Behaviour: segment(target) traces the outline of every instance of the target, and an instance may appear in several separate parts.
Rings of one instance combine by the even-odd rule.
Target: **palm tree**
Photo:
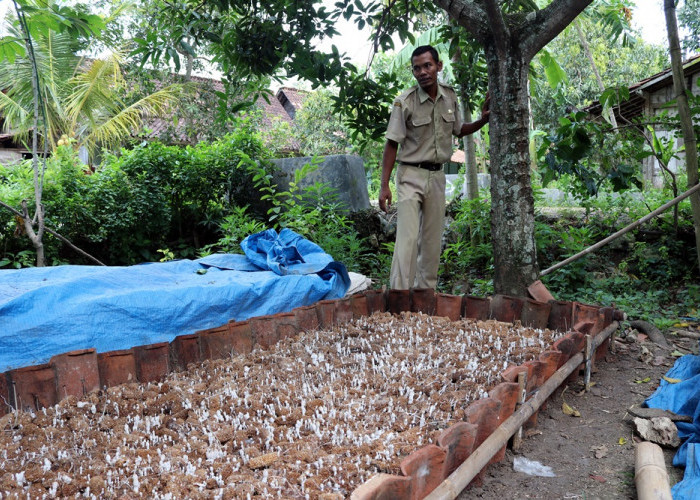
[[[78,147],[84,147],[88,152],[95,153],[98,148],[115,146],[141,127],[143,119],[150,115],[162,113],[177,94],[178,86],[167,87],[133,103],[127,104],[119,97],[125,86],[119,64],[121,58],[115,53],[102,60],[87,61],[77,56],[78,40],[84,36],[93,39],[104,25],[102,18],[56,5],[52,1],[38,6],[14,2],[18,22],[9,29],[11,34],[2,38],[0,60],[0,114],[4,119],[4,128],[26,141],[31,135],[33,159],[35,216],[30,218],[26,200],[22,201],[21,212],[0,200],[0,205],[23,219],[25,230],[36,250],[37,266],[45,265],[43,234],[45,230],[42,196],[46,152],[59,144],[62,136],[74,137]],[[44,154],[39,169],[38,152],[38,136],[42,138]]]
[[[45,120],[45,127],[40,127],[39,132],[49,149],[54,149],[62,137],[71,137],[77,147],[85,147],[90,154],[95,154],[100,148],[116,148],[133,134],[139,132],[145,120],[166,113],[181,87],[177,85],[168,86],[134,102],[126,103],[123,97],[128,89],[121,70],[122,57],[116,50],[98,59],[86,59],[75,54],[76,46],[75,39],[65,33],[49,32],[33,39],[38,72],[41,114]],[[21,140],[27,139],[33,130],[32,110],[33,98],[31,81],[32,69],[28,58],[19,58],[12,64],[7,61],[0,62],[0,88],[4,90],[0,95],[0,113],[4,118],[6,131],[14,133]]]

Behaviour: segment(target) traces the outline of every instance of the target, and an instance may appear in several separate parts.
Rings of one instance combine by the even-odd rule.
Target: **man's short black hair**
[[[411,61],[415,57],[419,56],[427,52],[430,52],[436,64],[440,61],[438,52],[433,46],[429,45],[424,45],[416,48],[413,52],[411,56]]]

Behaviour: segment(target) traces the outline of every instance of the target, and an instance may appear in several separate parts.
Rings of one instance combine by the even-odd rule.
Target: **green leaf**
[[[545,71],[545,75],[549,85],[552,89],[556,89],[560,84],[568,82],[568,77],[566,73],[555,58],[545,49],[543,49],[540,54],[540,59]]]
[[[180,40],[180,44],[187,53],[196,58],[196,54],[193,48],[188,42],[183,39],[184,40]]]
[[[26,50],[24,45],[20,39],[12,36],[6,36],[0,39],[0,61],[7,60],[10,64],[14,64],[16,58],[18,57],[22,58],[26,56]]]

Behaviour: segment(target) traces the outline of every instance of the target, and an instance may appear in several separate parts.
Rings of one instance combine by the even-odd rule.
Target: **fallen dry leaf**
[[[589,449],[594,453],[595,458],[599,459],[604,457],[607,456],[608,450],[608,449],[606,445],[599,445],[597,446],[593,446]]]
[[[671,384],[675,384],[680,382],[683,380],[676,378],[672,378],[668,377],[665,375],[662,376],[663,380],[664,380]]]
[[[659,366],[664,364],[666,359],[665,356],[661,355],[657,355],[654,359],[651,364],[654,366]]]
[[[562,410],[564,414],[575,417],[579,417],[581,416],[580,412],[565,402],[563,402],[562,405]]]

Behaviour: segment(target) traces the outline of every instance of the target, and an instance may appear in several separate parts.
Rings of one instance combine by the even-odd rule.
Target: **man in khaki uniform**
[[[443,68],[437,52],[431,45],[415,48],[411,58],[413,74],[419,84],[404,92],[394,103],[387,131],[382,163],[382,171],[379,207],[386,212],[392,201],[389,181],[397,156],[399,163],[396,175],[398,206],[397,232],[389,286],[394,289],[425,288],[436,288],[445,212],[445,175],[442,167],[452,156],[452,136],[462,137],[477,131],[488,122],[488,94],[479,119],[471,123],[462,123],[459,118],[457,97],[453,89],[438,82],[438,73]]]

